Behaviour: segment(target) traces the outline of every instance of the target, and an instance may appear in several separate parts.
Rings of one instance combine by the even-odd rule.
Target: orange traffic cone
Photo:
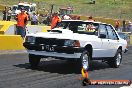
[[[84,70],[84,69],[83,67],[81,71],[83,78],[82,85],[85,86],[88,84],[91,84],[91,82],[89,78],[88,71]]]

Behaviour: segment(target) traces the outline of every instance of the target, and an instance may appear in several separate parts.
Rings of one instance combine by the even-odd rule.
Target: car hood
[[[52,29],[52,31],[48,32],[44,32],[46,33],[42,32],[34,34],[28,34],[27,36],[41,37],[46,38],[51,38],[64,39],[78,40],[90,39],[88,40],[93,40],[93,37],[98,37],[94,35],[81,34],[75,33],[73,33],[73,31],[66,29],[54,28],[56,29]]]

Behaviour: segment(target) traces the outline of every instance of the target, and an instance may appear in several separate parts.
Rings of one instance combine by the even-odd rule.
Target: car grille
[[[37,37],[36,40],[36,42],[34,43],[39,44],[51,45],[55,45],[62,46],[64,45],[64,41],[66,40],[62,39],[50,38],[45,38]]]

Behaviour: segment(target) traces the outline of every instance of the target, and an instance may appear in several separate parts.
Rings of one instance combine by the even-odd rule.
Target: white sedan
[[[78,20],[64,20],[56,26],[57,27],[51,30],[51,31],[44,33],[28,34],[23,45],[27,50],[29,54],[29,61],[31,65],[31,67],[36,68],[38,65],[42,57],[57,57],[58,59],[62,59],[76,61],[77,65],[77,67],[82,68],[82,67],[86,69],[87,71],[90,67],[89,64],[91,61],[92,60],[102,60],[108,63],[111,67],[115,67],[116,68],[120,66],[122,59],[122,52],[126,52],[125,51],[127,48],[127,42],[123,39],[121,39],[116,31],[112,25],[104,23],[98,22],[93,22]]]

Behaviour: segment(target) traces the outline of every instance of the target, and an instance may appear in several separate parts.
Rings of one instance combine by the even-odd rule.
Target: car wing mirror
[[[106,38],[106,35],[105,34],[101,34],[100,33],[99,38]]]

